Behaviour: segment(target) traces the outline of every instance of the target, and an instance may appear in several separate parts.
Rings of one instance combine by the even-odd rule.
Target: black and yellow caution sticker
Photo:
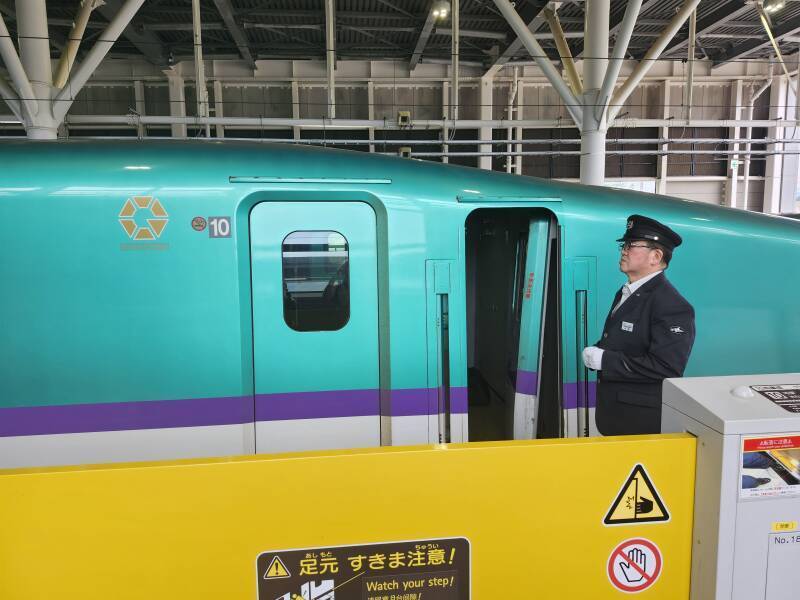
[[[469,600],[471,591],[470,572],[470,544],[466,538],[449,538],[359,545],[271,551],[261,553],[256,560],[259,600],[378,600],[391,597],[412,600]]]
[[[621,488],[617,496],[607,513],[603,521],[605,525],[641,524],[669,521],[670,515],[656,488],[643,465],[637,463]]]

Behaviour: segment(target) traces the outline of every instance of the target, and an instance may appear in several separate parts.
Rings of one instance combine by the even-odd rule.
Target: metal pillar
[[[221,81],[217,79],[213,81],[214,99],[214,117],[224,117],[224,107],[223,86]],[[225,129],[224,125],[217,125],[215,131],[216,138],[224,138],[225,134]]]
[[[782,157],[776,154],[768,156],[766,161],[763,206],[763,212],[770,214],[780,214],[780,204],[782,168]],[[788,83],[787,78],[781,76],[773,78],[770,90],[770,108],[769,119],[785,119],[785,100]],[[779,139],[783,137],[784,127],[776,123],[768,129],[767,137],[773,139]],[[778,151],[783,150],[783,143],[767,144],[767,151]]]
[[[65,85],[73,65],[82,39],[90,17],[91,13],[98,4],[102,4],[102,0],[82,0],[78,13],[76,17],[69,35],[67,44],[61,55],[54,81],[54,86],[60,89]]]
[[[660,149],[665,152],[664,154],[658,157],[657,168],[657,193],[662,195],[667,193],[668,164],[668,156],[666,152],[668,148],[668,143],[660,144]],[[662,118],[667,120],[670,116],[670,82],[666,79],[663,83],[662,98]],[[669,127],[664,126],[660,128],[660,138],[666,141],[669,137]]]
[[[332,119],[335,118],[335,78],[336,56],[335,45],[336,41],[335,28],[335,0],[325,0],[326,38],[326,60],[327,82],[328,110],[328,117]]]
[[[144,83],[140,80],[136,80],[134,83],[134,90],[136,111],[139,116],[146,116],[146,107]],[[140,120],[137,126],[137,134],[139,138],[144,138],[146,135],[146,128]]]
[[[583,88],[583,115],[581,136],[580,183],[590,185],[602,185],[605,177],[605,153],[606,125],[603,111],[594,110],[601,100],[599,97],[608,65],[608,51],[610,0],[593,0],[586,3],[585,32],[585,45],[586,49]]]
[[[480,82],[480,119],[484,119],[488,120],[492,119],[493,105],[494,73],[482,76]],[[479,138],[481,141],[486,140],[490,141],[493,137],[493,129],[490,127],[481,127],[479,130]],[[488,170],[492,170],[492,156],[481,156],[479,159],[479,168]],[[491,144],[481,144],[479,147],[480,152],[490,152],[492,148]]]
[[[449,140],[450,130],[447,124],[447,121],[450,116],[449,94],[450,88],[448,81],[444,81],[442,84],[442,129],[441,134],[443,142]],[[441,159],[442,163],[449,163],[448,155],[448,145],[444,144],[442,147],[442,154]]]
[[[374,86],[374,82],[370,80],[367,82],[368,112],[368,120],[374,120],[375,116]],[[375,127],[368,127],[368,137],[370,142],[369,150],[370,154],[375,152]]]
[[[186,117],[184,79],[174,71],[167,70],[163,72],[167,77],[169,95],[170,117]],[[171,126],[171,136],[177,138],[183,138],[187,137],[187,125],[184,123],[173,123]]]
[[[687,57],[688,64],[687,69],[686,102],[686,113],[685,118],[690,121],[692,112],[693,96],[694,70],[696,41],[696,19],[697,13],[695,9],[690,16],[688,48]]]
[[[457,121],[459,114],[459,49],[460,27],[460,7],[459,0],[452,0],[451,11],[451,26],[452,30],[451,47],[451,74],[452,78],[451,91],[451,105],[450,118]],[[481,94],[483,93],[483,81],[482,79]]]
[[[724,205],[729,207],[736,208],[738,201],[738,179],[740,156],[736,153],[729,156],[727,173],[728,175],[724,198]],[[741,119],[742,105],[742,96],[743,86],[741,80],[736,80],[731,91],[732,109],[731,117],[736,120]],[[740,129],[737,125],[729,129],[729,136],[733,139],[739,139]],[[739,148],[739,143],[735,142],[731,144],[731,150],[738,152]],[[745,198],[744,205],[748,204]]]
[[[522,120],[524,117],[524,84],[520,81],[517,88],[516,99],[516,110],[517,120]],[[522,175],[522,155],[518,154],[515,158],[515,171],[517,175]],[[515,128],[515,135],[517,140],[523,140],[523,129],[520,125]],[[522,152],[522,144],[516,144],[515,151],[519,153]]]
[[[794,153],[800,151],[800,131],[796,128],[785,128],[786,137],[794,140],[784,144],[784,150],[792,154],[787,154],[782,157],[782,172],[779,214],[787,214],[797,212],[798,185],[800,177],[800,156]],[[800,114],[800,102],[798,102],[797,94],[798,86],[789,80],[786,87],[786,117],[796,119]]]
[[[198,117],[208,117],[208,96],[205,77],[204,65],[202,49],[202,37],[201,33],[202,27],[199,0],[192,0],[193,32],[194,59],[195,71],[195,87],[197,110]],[[210,125],[207,123],[205,127],[206,137],[210,137]]]
[[[514,138],[514,129],[511,123],[514,119],[516,111],[515,106],[515,99],[519,85],[518,74],[518,68],[513,68],[513,79],[510,85],[507,104],[507,116],[509,123],[506,134],[509,141],[506,147],[507,152],[511,153],[514,149],[511,142]],[[505,166],[507,173],[513,173],[512,157],[510,155],[506,157]]]
[[[36,115],[27,115],[25,121],[27,136],[32,139],[53,139],[57,138],[58,120],[54,117],[51,99],[53,78],[49,44],[46,7],[45,0],[16,0],[18,34],[19,56],[30,86],[36,108]]]
[[[294,79],[291,83],[292,113],[293,119],[300,119],[299,83]],[[292,126],[293,135],[293,139],[298,140],[301,138],[301,130],[299,126]]]
[[[57,121],[62,121],[76,96],[102,61],[117,39],[130,23],[133,17],[144,2],[144,0],[126,0],[125,4],[121,7],[78,67],[72,73],[65,85],[56,95],[52,109]],[[26,4],[28,0],[18,0],[18,4]],[[49,50],[48,52],[48,65],[49,63]]]

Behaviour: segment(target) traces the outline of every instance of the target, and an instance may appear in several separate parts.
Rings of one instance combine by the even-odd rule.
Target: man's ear
[[[658,264],[663,265],[664,263],[664,252],[659,248],[658,248],[653,249],[657,252]]]

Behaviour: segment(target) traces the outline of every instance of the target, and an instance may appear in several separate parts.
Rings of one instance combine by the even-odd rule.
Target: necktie
[[[611,314],[614,314],[626,300],[630,296],[631,292],[629,287],[626,283],[621,290],[621,298],[618,304],[614,308]]]

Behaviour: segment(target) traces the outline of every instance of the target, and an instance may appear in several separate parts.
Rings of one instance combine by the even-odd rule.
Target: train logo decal
[[[123,229],[132,240],[155,240],[159,238],[168,222],[169,216],[160,201],[152,196],[133,196],[126,200],[119,215],[119,221]]]

